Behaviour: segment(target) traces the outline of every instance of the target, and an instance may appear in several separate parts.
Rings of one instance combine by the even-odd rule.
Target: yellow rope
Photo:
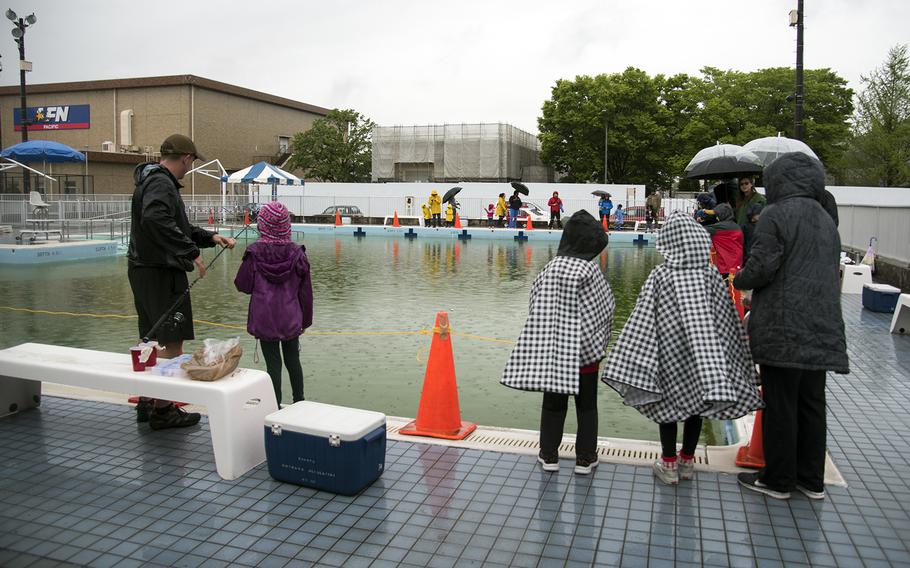
[[[441,330],[435,327],[431,329],[424,329],[409,331],[307,331],[305,335],[332,336],[381,336],[404,335],[430,335]],[[62,311],[40,310],[7,306],[0,306],[0,309],[17,312],[45,315],[76,317],[86,317],[104,319],[136,319],[135,315],[84,313]],[[513,345],[515,341],[494,338],[459,332],[450,332],[454,335],[478,341],[483,341],[507,345]],[[240,324],[231,324],[194,319],[194,323],[221,328],[237,330],[245,330],[247,326]]]

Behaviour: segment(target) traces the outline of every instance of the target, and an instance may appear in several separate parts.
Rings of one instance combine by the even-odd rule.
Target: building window
[[[279,152],[283,154],[290,152],[290,137],[286,136],[278,136],[279,146]]]

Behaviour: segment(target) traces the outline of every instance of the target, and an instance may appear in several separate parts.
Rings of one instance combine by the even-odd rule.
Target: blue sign
[[[90,105],[51,105],[49,106],[27,107],[26,112],[29,131],[77,129],[90,129]],[[21,131],[23,127],[22,122],[21,107],[13,109],[14,115],[14,131]]]

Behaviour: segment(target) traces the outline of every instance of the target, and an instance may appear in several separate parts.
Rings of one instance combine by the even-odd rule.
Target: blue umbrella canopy
[[[0,157],[9,158],[23,163],[34,162],[58,163],[71,162],[84,162],[86,158],[83,154],[64,144],[45,140],[34,140],[13,145],[0,152]]]

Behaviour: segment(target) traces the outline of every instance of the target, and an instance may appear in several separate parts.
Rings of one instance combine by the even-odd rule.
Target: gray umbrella
[[[688,178],[726,178],[735,177],[739,174],[760,173],[763,169],[763,163],[757,155],[734,144],[719,144],[701,150],[694,156],[685,169]]]
[[[749,142],[743,146],[744,150],[752,152],[760,158],[764,166],[768,166],[782,154],[796,152],[805,154],[818,160],[819,158],[809,146],[802,141],[782,136],[778,136],[766,137],[760,138]]]

